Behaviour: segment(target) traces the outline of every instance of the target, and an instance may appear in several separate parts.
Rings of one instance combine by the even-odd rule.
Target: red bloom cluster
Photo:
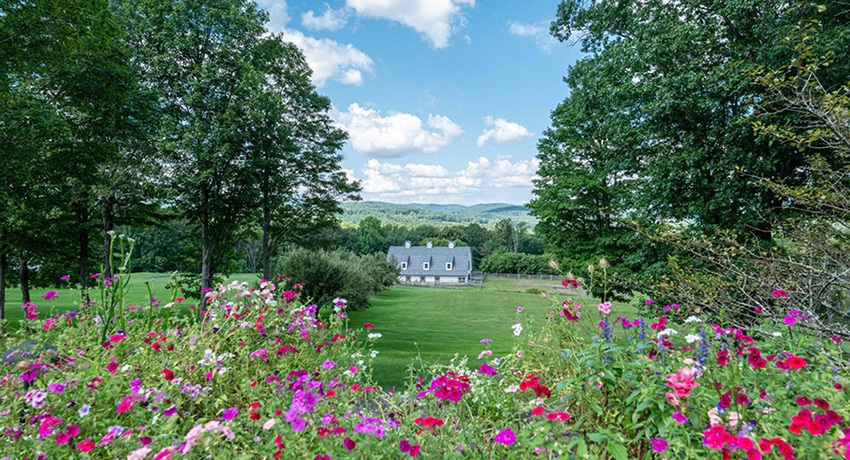
[[[531,414],[534,416],[542,416],[545,414],[545,419],[552,421],[568,421],[571,417],[569,413],[563,411],[545,413],[545,412],[546,410],[544,406],[537,406],[532,410]]]
[[[532,389],[537,397],[541,397],[545,395],[548,399],[551,395],[549,388],[539,383],[539,378],[533,373],[527,375],[521,383],[519,387],[521,391],[525,391],[529,389]]]
[[[799,434],[804,430],[809,431],[810,434],[816,436],[824,433],[834,426],[843,422],[843,418],[836,412],[831,410],[828,402],[820,398],[816,398],[813,403],[807,396],[796,397],[795,402],[802,407],[808,406],[813,404],[825,412],[821,414],[814,415],[811,410],[804,408],[791,418],[791,423],[789,426],[789,431],[795,434]]]
[[[666,329],[666,325],[667,317],[666,315],[660,317],[658,321],[651,324],[651,329],[659,331],[662,331]]]
[[[460,400],[464,393],[470,390],[468,375],[459,375],[452,371],[448,371],[443,375],[436,378],[430,383],[430,390],[434,392],[435,397],[456,402]]]
[[[578,289],[579,285],[578,281],[575,279],[566,278],[562,280],[562,286],[566,288]]]
[[[725,426],[721,425],[711,425],[708,430],[703,431],[704,439],[703,444],[712,449],[721,450],[724,458],[731,458],[731,449],[740,449],[746,452],[749,459],[761,459],[762,455],[770,452],[773,446],[778,446],[778,450],[785,460],[792,460],[795,458],[791,444],[780,438],[767,439],[762,437],[757,444],[745,436],[736,436],[728,432]]]
[[[433,434],[437,436],[437,428],[444,426],[444,421],[440,419],[435,417],[428,416],[426,417],[420,417],[415,419],[414,423],[423,427],[423,429],[418,430],[417,434],[421,434],[426,429]]]
[[[581,314],[580,309],[581,308],[580,304],[573,305],[569,300],[562,302],[563,309],[559,315],[565,317],[568,321],[577,322],[579,319]]]
[[[802,357],[792,355],[784,360],[778,360],[775,366],[783,370],[788,370],[793,369],[798,370],[807,365],[806,360]]]

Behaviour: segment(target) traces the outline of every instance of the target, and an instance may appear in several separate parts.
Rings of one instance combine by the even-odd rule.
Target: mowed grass
[[[80,309],[82,295],[80,290],[68,288],[67,284],[59,282],[56,287],[46,288],[33,288],[30,292],[31,300],[39,306],[40,318],[43,319],[65,311]],[[170,301],[172,296],[172,291],[167,287],[171,280],[171,274],[141,272],[129,274],[128,289],[124,302],[129,305],[150,305],[146,283],[150,283],[152,295],[163,303]],[[7,287],[5,309],[7,330],[16,330],[19,321],[23,320],[22,295],[19,287]],[[230,276],[229,281],[243,281],[253,284],[259,280],[258,275],[243,273]],[[57,296],[50,300],[46,300],[41,297],[51,289],[57,291]],[[100,292],[97,288],[90,292],[91,300],[100,301]]]
[[[478,354],[485,349],[493,350],[493,357],[511,353],[518,340],[514,335],[511,326],[517,323],[523,324],[525,335],[530,328],[542,326],[551,311],[557,308],[564,297],[553,295],[553,299],[547,299],[538,294],[503,291],[505,284],[501,279],[496,290],[489,289],[486,281],[483,289],[455,290],[400,286],[373,296],[371,309],[350,314],[350,327],[362,330],[360,337],[365,339],[366,333],[362,328],[365,322],[372,323],[377,329],[368,332],[379,332],[383,336],[376,341],[374,347],[379,353],[373,364],[374,379],[384,387],[401,386],[407,383],[408,367],[412,365],[415,371],[423,364],[448,364],[451,358],[468,356],[471,369],[486,361],[477,359]],[[578,325],[582,336],[589,339],[598,332],[596,303],[590,299],[578,298],[579,302],[585,305],[585,314]],[[618,304],[612,310],[612,315],[635,316],[634,307]],[[494,341],[488,344],[479,343],[484,337]],[[523,306],[523,312],[517,313],[517,306]]]

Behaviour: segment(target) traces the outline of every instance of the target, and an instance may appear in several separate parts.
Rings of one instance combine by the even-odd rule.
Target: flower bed
[[[52,344],[35,359],[6,365],[0,383],[0,452],[8,458],[247,458],[394,458],[424,456],[435,458],[554,458],[569,454],[587,458],[705,457],[746,458],[850,458],[845,348],[838,336],[821,341],[799,335],[785,319],[763,321],[751,331],[728,329],[680,314],[684,309],[660,307],[654,319],[618,318],[609,303],[599,304],[600,334],[589,344],[575,338],[574,330],[582,308],[568,298],[545,318],[532,318],[520,309],[513,330],[517,338],[513,354],[494,358],[484,337],[480,356],[412,376],[407,391],[387,392],[371,381],[371,365],[378,357],[371,344],[380,339],[380,324],[349,325],[342,300],[337,302],[329,315],[318,315],[318,306],[299,304],[296,292],[277,290],[273,283],[263,282],[258,289],[235,283],[207,293],[203,309],[179,315],[184,303],[171,302],[159,308],[124,306],[117,295],[59,316],[41,319],[36,304],[25,305],[27,332],[20,339]],[[796,321],[806,321],[802,312],[788,312]]]

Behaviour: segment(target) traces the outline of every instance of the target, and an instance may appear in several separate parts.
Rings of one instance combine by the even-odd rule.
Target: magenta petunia
[[[787,325],[791,326],[795,324],[797,320],[795,319],[797,318],[791,315],[786,315],[784,318],[784,323]]]
[[[677,412],[673,413],[672,418],[678,423],[686,423],[689,421],[688,419],[685,415],[680,412]]]
[[[649,440],[652,446],[652,449],[657,452],[663,452],[667,449],[668,445],[667,441],[662,438],[653,438]]]
[[[509,427],[503,430],[497,434],[494,438],[494,442],[500,443],[506,446],[509,446],[516,442],[516,436],[512,429]]]
[[[354,449],[356,447],[356,443],[349,437],[346,437],[343,442],[344,446],[350,451]]]
[[[48,300],[55,298],[57,295],[56,291],[52,290],[49,290],[47,293],[42,296],[43,299]]]
[[[223,411],[221,419],[224,420],[231,420],[237,415],[239,411],[236,407],[231,407]]]
[[[58,278],[62,281],[68,281],[70,279],[70,275],[68,274],[64,275],[59,277],[61,278]]]

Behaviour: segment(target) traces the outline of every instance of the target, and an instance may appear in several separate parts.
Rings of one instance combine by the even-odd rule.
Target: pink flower
[[[49,290],[47,293],[42,296],[43,299],[48,300],[55,298],[57,295],[56,291],[52,290]]]
[[[70,275],[68,274],[64,275],[59,277],[61,278],[58,278],[62,281],[68,281],[70,279]]]
[[[784,323],[787,325],[791,326],[795,324],[796,322],[796,317],[795,317],[791,315],[786,315],[784,318]]]
[[[605,302],[598,305],[598,309],[602,314],[606,315],[610,314],[612,304],[610,303],[612,302]]]
[[[494,438],[494,442],[500,443],[506,446],[509,446],[516,442],[516,436],[512,429],[509,427],[503,430],[497,434]]]
[[[490,376],[498,375],[498,371],[497,373],[494,368],[486,363],[483,363],[479,368],[479,372],[486,375],[492,375]]]
[[[95,444],[92,442],[90,437],[88,437],[82,441],[75,446],[76,448],[77,449],[83,452],[88,452],[94,448]]]
[[[788,297],[788,295],[786,291],[780,289],[776,289],[772,291],[771,294],[774,297]]]
[[[484,338],[480,340],[480,343],[492,343],[493,341],[493,340],[488,338]]]
[[[652,449],[657,452],[663,452],[667,449],[668,445],[667,441],[662,438],[653,438],[649,440],[652,445]]]
[[[343,442],[344,446],[350,451],[351,451],[356,447],[356,443],[349,437],[346,437]]]
[[[688,419],[685,415],[680,412],[677,412],[673,413],[672,418],[678,423],[686,423],[689,421]]]

